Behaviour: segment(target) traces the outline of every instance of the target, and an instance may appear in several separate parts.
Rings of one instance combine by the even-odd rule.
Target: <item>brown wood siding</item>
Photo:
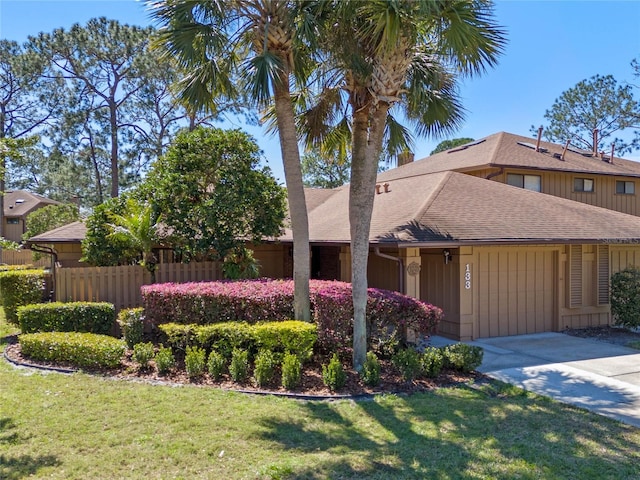
[[[556,325],[556,314],[557,308],[556,293],[557,251],[550,248],[513,248],[477,248],[476,275],[477,289],[477,317],[479,337],[490,337],[537,333],[554,330]]]
[[[272,278],[285,278],[285,256],[287,252],[284,245],[280,244],[264,244],[262,245],[258,245],[248,246],[253,250],[254,258],[260,263],[260,276]]]
[[[420,299],[443,309],[444,318],[437,330],[439,334],[459,338],[460,334],[460,289],[464,288],[460,282],[459,255],[457,249],[451,249],[452,261],[445,265],[441,249],[423,250],[421,256],[422,267],[420,273]]]
[[[399,270],[398,263],[389,259],[384,258],[377,256],[373,250],[369,252],[368,271],[368,287],[384,289],[395,291],[399,291]],[[382,253],[396,257],[400,256],[398,249],[382,249]]]
[[[10,224],[6,222],[10,219],[6,218],[4,226],[4,238],[11,241],[18,243],[22,242],[22,236],[24,231],[23,226],[23,220],[19,219],[19,224]]]
[[[599,175],[584,173],[556,172],[519,169],[505,169],[505,172],[492,178],[491,180],[506,183],[506,174],[511,173],[537,175],[541,176],[541,192],[547,194],[613,210],[634,215],[640,215],[640,180],[628,177]],[[574,192],[574,182],[576,178],[594,179],[594,192]],[[635,195],[616,194],[616,184],[618,180],[635,182]],[[479,170],[472,175],[486,177],[487,170]]]

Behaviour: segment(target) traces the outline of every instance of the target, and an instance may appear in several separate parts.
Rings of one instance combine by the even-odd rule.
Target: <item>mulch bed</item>
[[[573,336],[584,338],[588,338],[609,343],[626,346],[632,342],[640,342],[640,333],[622,327],[604,326],[600,326],[596,327],[591,327],[580,329],[567,329],[562,332],[564,333]]]
[[[480,382],[486,377],[477,372],[466,373],[444,370],[438,377],[431,379],[419,379],[409,382],[405,382],[389,361],[381,361],[381,381],[377,387],[368,387],[361,382],[358,374],[352,370],[346,370],[346,386],[336,393],[331,391],[323,384],[321,364],[317,361],[305,364],[300,387],[292,391],[285,390],[279,383],[280,375],[278,371],[269,387],[259,387],[251,380],[241,384],[235,383],[226,375],[218,381],[214,381],[206,374],[197,380],[189,379],[181,364],[170,374],[159,375],[152,361],[150,368],[141,370],[131,359],[131,351],[128,351],[120,368],[107,370],[103,369],[85,371],[89,373],[114,378],[175,385],[193,385],[254,393],[266,393],[280,395],[327,398],[356,397],[386,393],[407,394],[428,391],[443,387]],[[16,364],[38,368],[62,369],[72,371],[77,370],[71,365],[36,361],[25,357],[21,353],[19,343],[10,343],[5,349],[5,356]]]

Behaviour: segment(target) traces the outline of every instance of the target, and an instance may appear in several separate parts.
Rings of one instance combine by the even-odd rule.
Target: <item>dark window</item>
[[[631,195],[635,194],[635,182],[631,181],[616,181],[616,193],[619,194],[629,194]]]
[[[594,179],[578,178],[574,178],[574,192],[594,192]]]
[[[20,223],[20,219],[18,218],[7,218],[7,222],[5,223],[15,225]]]
[[[510,174],[509,174],[507,176],[507,184],[518,187],[533,191],[540,192],[541,190],[541,177],[537,175]]]

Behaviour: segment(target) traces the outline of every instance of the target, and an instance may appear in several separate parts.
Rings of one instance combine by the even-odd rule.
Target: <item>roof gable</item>
[[[40,207],[48,205],[56,205],[61,203],[54,200],[49,199],[40,195],[22,190],[16,190],[12,191],[6,191],[4,197],[4,216],[9,217],[21,217]]]
[[[640,177],[640,162],[614,157],[613,162],[609,162],[610,151],[605,156],[606,161],[574,147],[564,153],[564,145],[540,141],[541,151],[535,152],[536,139],[504,132],[500,132],[463,146],[454,148],[388,171],[378,176],[381,182],[410,176],[441,172],[450,170],[462,172],[494,167],[513,168],[609,175]],[[564,154],[564,160],[559,159]]]

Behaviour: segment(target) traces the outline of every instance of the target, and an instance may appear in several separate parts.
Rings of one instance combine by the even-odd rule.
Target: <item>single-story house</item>
[[[640,179],[640,164],[616,158],[606,161],[585,152],[502,132],[458,148],[381,173],[376,187],[370,239],[369,285],[403,292],[441,306],[446,314],[438,333],[459,340],[550,331],[610,324],[609,275],[630,265],[640,265],[640,217],[635,215],[635,181]],[[349,185],[330,190],[307,189],[313,278],[350,280],[348,203]],[[256,246],[256,256],[263,264],[263,276],[291,277],[291,231],[286,231],[278,240]],[[31,239],[32,243],[47,243],[57,250],[72,236],[59,229]]]

